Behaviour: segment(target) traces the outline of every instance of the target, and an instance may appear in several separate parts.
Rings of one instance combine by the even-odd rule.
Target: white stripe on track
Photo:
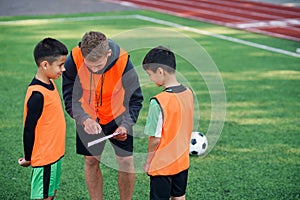
[[[294,26],[296,27],[290,27],[293,30],[300,30],[300,28],[298,28],[297,27],[298,26],[300,27],[300,18],[291,18],[289,19],[285,18],[287,19],[275,20],[270,20],[260,21],[245,23],[238,23],[237,22],[236,27],[242,29],[252,28],[269,27],[275,27],[273,26],[279,27]],[[234,25],[234,23],[231,24]]]
[[[197,5],[202,5],[207,4],[206,7],[215,7],[219,9],[227,10],[233,12],[240,13],[245,12],[245,7],[244,2],[236,2],[230,7],[228,7],[229,3],[225,0],[221,1],[209,0],[195,0],[191,1],[169,0],[158,1],[156,0],[149,1],[145,0],[107,0],[107,1],[124,5],[134,7],[145,9],[150,9],[159,12],[177,16],[195,20],[229,27],[234,28],[247,30],[255,33],[259,33],[274,37],[278,37],[284,39],[292,40],[296,41],[300,41],[300,38],[288,35],[277,33],[273,31],[263,30],[263,28],[274,27],[275,23],[280,24],[280,28],[284,22],[286,31],[299,31],[294,22],[298,20],[291,17],[292,18],[285,18],[281,15],[282,16],[277,16],[278,12],[274,13],[274,11],[286,11],[279,8],[275,10],[272,7],[267,10],[273,10],[274,15],[270,14],[262,14],[255,11],[249,6],[249,10],[246,11],[249,16],[240,17],[233,15],[223,13],[207,11],[205,9],[197,8]],[[197,13],[206,14],[213,16],[220,17],[227,19],[231,19],[238,20],[241,22],[226,22],[213,19],[213,17],[209,17],[193,15],[189,15],[189,11],[193,11]],[[262,20],[252,19],[251,16],[269,17],[269,20]],[[262,25],[261,21],[265,21],[264,26],[259,27],[243,28],[245,26],[255,26],[259,24]],[[177,8],[187,11],[185,12],[175,12],[170,8]],[[300,13],[291,12],[286,14],[292,14],[300,16]],[[139,3],[144,3],[145,2],[152,5],[142,5]],[[160,8],[161,5],[163,5],[168,8]],[[267,8],[267,4],[262,5]],[[259,8],[256,4],[255,9]],[[286,23],[287,19],[291,22]],[[188,7],[192,5],[192,8]],[[234,2],[230,2],[231,4]],[[181,4],[182,6],[178,5]]]
[[[258,6],[254,4],[255,5],[255,9],[263,11],[271,11],[275,13],[288,14],[300,16],[300,13],[295,11],[286,10],[278,8],[271,7],[271,8],[266,5],[268,4],[261,4]],[[239,7],[243,8],[244,6],[242,5],[246,2],[242,2],[236,1],[234,3],[232,0],[221,0],[223,1],[217,0],[201,0],[201,2],[206,1],[210,3],[214,3],[218,4],[227,5],[229,7],[233,5],[233,2],[234,4],[235,7]]]
[[[206,14],[209,15],[223,18],[227,19],[245,21],[251,21],[251,19],[246,17],[235,16],[230,14],[226,14],[217,12],[210,11],[203,8],[197,8],[194,6],[191,7],[190,5],[176,5],[172,2],[167,2],[154,0],[150,1],[146,0],[135,0],[136,2],[132,2],[133,4],[140,5],[139,3],[135,3],[137,2],[151,4],[152,5],[145,6],[147,7],[158,8],[162,10],[171,11],[172,13],[172,9],[179,9],[183,11],[184,12],[180,12],[181,15],[187,17],[192,15],[190,14],[188,13],[191,12],[202,14]],[[162,6],[166,7],[168,8],[159,8]]]
[[[190,1],[172,0],[164,0],[173,4],[176,3],[177,3],[178,6],[184,4],[185,6],[196,7],[199,9],[201,9],[198,7],[202,7],[204,9],[206,8],[211,9],[215,9],[232,12],[232,13],[245,14],[252,16],[257,16],[265,18],[274,19],[278,19],[278,15],[274,15],[256,12],[255,11],[247,10],[245,13],[245,8],[241,7],[242,8],[235,8],[226,6],[218,5],[214,5],[210,2],[203,2],[205,1],[199,2]],[[234,16],[236,16],[235,14]],[[255,20],[254,18],[253,20]]]
[[[170,11],[164,9],[156,8],[158,7],[154,7],[150,10],[162,13],[186,18],[199,21],[215,24],[219,25],[224,26],[224,22],[220,22],[215,20],[211,20],[207,18],[200,17],[194,16],[193,15],[187,16],[187,15],[176,12]],[[149,9],[149,6],[145,6],[137,4],[127,1],[121,1],[121,2],[117,0],[107,0],[108,2],[115,3],[125,6],[127,6],[135,8],[146,9],[146,10]]]
[[[0,25],[23,25],[38,24],[56,22],[61,22],[84,21],[103,20],[124,19],[137,19],[154,23],[171,27],[176,28],[187,31],[220,39],[253,47],[277,53],[294,57],[300,58],[300,54],[299,54],[285,50],[264,45],[235,38],[214,33],[182,25],[168,21],[154,18],[141,15],[122,15],[118,16],[105,16],[83,17],[62,18],[42,19],[21,20],[7,21],[0,21]]]

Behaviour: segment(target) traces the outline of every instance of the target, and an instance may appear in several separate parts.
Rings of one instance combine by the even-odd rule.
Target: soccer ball
[[[208,147],[208,142],[206,137],[203,133],[199,132],[192,132],[190,143],[190,155],[199,155],[197,156],[203,155],[206,151]]]

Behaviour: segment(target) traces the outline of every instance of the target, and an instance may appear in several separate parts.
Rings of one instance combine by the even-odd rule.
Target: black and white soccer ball
[[[207,138],[203,133],[194,131],[196,132],[192,132],[190,143],[190,155],[196,155],[200,156],[204,154],[206,151],[208,147],[208,142]]]

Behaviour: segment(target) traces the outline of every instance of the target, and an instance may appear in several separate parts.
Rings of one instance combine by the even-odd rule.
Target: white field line
[[[100,16],[82,17],[78,17],[64,18],[60,18],[42,19],[33,19],[23,20],[5,21],[0,21],[0,25],[22,25],[41,24],[45,23],[62,22],[66,22],[83,21],[87,21],[100,20],[104,19],[106,20],[121,19],[125,18],[124,19],[132,18],[133,19],[137,17],[134,15],[124,15],[120,16],[116,15],[117,16]]]
[[[186,31],[208,36],[220,39],[253,47],[277,53],[294,57],[300,58],[300,54],[299,54],[285,50],[264,45],[239,39],[218,34],[186,26],[175,23],[168,21],[154,18],[141,15],[122,15],[120,16],[106,16],[84,17],[63,18],[43,19],[22,20],[8,21],[0,21],[0,25],[24,25],[37,24],[59,22],[85,21],[99,20],[102,19],[106,20],[121,19],[137,19],[154,23],[171,27],[180,29]]]
[[[239,39],[218,34],[190,27],[167,21],[153,18],[145,16],[139,15],[136,17],[142,20],[149,21],[158,24],[160,24],[176,28],[187,31],[209,36],[224,40],[229,41],[236,43],[242,44],[253,47],[265,50],[282,54],[300,58],[300,54],[293,52],[264,45]]]

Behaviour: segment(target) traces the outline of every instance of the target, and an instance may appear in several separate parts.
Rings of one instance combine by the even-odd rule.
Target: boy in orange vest
[[[147,73],[152,81],[158,86],[163,86],[164,90],[150,100],[149,111],[144,134],[148,135],[148,152],[144,169],[146,173],[150,176],[150,200],[156,200],[169,199],[184,200],[186,191],[189,163],[189,149],[190,139],[193,127],[193,113],[194,107],[192,90],[182,85],[177,81],[175,72],[176,70],[176,62],[174,53],[163,46],[159,46],[150,50],[145,57],[142,64],[144,69]]]
[[[54,199],[56,192],[59,187],[61,170],[62,158],[65,152],[65,143],[66,125],[61,100],[55,84],[52,79],[58,79],[65,70],[64,65],[68,51],[65,45],[59,41],[51,38],[45,38],[36,45],[34,49],[34,58],[38,69],[35,76],[28,87],[24,103],[24,129],[23,133],[24,153],[24,157],[19,159],[18,162],[22,167],[32,166],[31,185],[31,199]]]

